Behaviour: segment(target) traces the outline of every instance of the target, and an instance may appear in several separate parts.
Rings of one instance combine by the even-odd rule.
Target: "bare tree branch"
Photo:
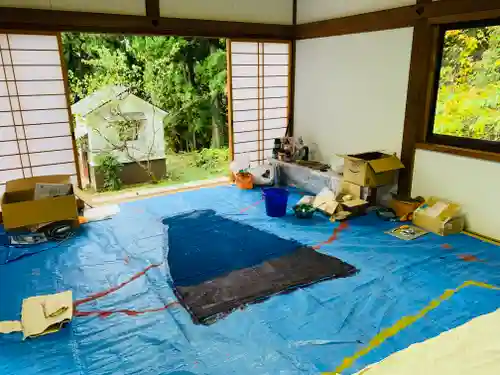
[[[145,153],[139,148],[133,145],[130,140],[124,139],[121,138],[120,133],[129,134],[127,130],[138,131],[139,126],[137,124],[138,120],[131,120],[126,118],[118,106],[117,107],[117,112],[115,115],[121,118],[120,122],[121,132],[116,127],[113,127],[111,122],[108,122],[108,126],[111,127],[118,136],[118,142],[113,141],[98,128],[92,128],[92,130],[104,140],[112,148],[103,150],[95,150],[98,152],[106,152],[110,153],[114,151],[124,153],[127,159],[137,165],[146,172],[152,182],[157,182],[157,179],[152,170],[151,159],[155,156],[156,136],[160,129],[157,128],[155,123],[156,111],[156,107],[153,106],[152,129],[152,138]],[[133,155],[132,151],[136,151],[140,154],[137,156]],[[146,136],[149,129],[146,123]],[[149,141],[147,136],[145,142]],[[132,129],[126,129],[127,126]]]

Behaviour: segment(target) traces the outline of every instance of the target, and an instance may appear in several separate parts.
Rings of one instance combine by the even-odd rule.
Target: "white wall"
[[[9,7],[44,9],[75,11],[80,11],[100,13],[109,13],[131,15],[145,15],[145,0],[0,0],[0,6]]]
[[[298,0],[297,7],[297,20],[299,24],[353,15],[394,8],[416,4],[416,0]]]
[[[118,134],[111,128],[107,126],[108,124],[104,117],[111,116],[111,108],[117,105],[122,113],[131,112],[142,112],[146,115],[147,120],[142,128],[137,140],[133,141],[127,142],[129,152],[132,157],[137,160],[152,160],[165,158],[165,149],[163,120],[165,116],[164,112],[146,103],[139,98],[133,95],[129,95],[119,102],[114,102],[105,106],[89,115],[85,119],[89,129],[89,148],[91,151],[89,157],[91,165],[95,165],[95,156],[101,152],[114,148],[106,141],[109,140],[120,145]],[[127,163],[132,162],[125,152],[114,151],[113,153],[121,163]],[[99,128],[98,132],[92,130],[92,128]],[[104,134],[103,138],[100,134]]]
[[[292,24],[293,20],[293,0],[160,0],[161,17],[184,18],[231,21],[235,21],[261,23]]]
[[[416,150],[412,194],[426,196],[432,195],[449,199],[463,205],[464,211],[467,215],[468,229],[493,238],[500,239],[500,201],[499,197],[500,187],[500,163],[491,162],[424,150]]]
[[[295,103],[294,135],[302,136],[308,145],[316,144],[319,151],[319,159],[335,164],[343,161],[333,156],[338,153],[349,153],[376,150],[385,150],[399,153],[401,149],[411,51],[413,28],[402,29],[299,41],[297,45]]]

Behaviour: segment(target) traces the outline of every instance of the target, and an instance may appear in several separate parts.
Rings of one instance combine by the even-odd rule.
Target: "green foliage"
[[[227,77],[225,44],[224,40],[213,39],[151,36],[131,36],[77,33],[62,33],[64,55],[68,68],[68,73],[73,103],[108,84],[120,84],[129,87],[132,93],[168,112],[164,122],[166,146],[173,151],[190,151],[212,146],[219,147],[227,143],[227,107],[225,90]]]
[[[203,149],[195,153],[195,157],[191,164],[196,167],[200,167],[213,170],[218,168],[222,165],[227,164],[229,157],[229,152],[228,148],[224,148],[220,149]]]
[[[122,186],[122,182],[119,175],[123,167],[121,163],[111,154],[102,154],[96,158],[97,167],[96,168],[98,173],[102,174],[104,182],[103,184],[104,190],[111,190],[113,191],[120,190]]]
[[[500,104],[500,26],[447,31],[445,41],[438,96],[434,129],[434,133],[494,141],[500,141],[500,116],[499,112]]]

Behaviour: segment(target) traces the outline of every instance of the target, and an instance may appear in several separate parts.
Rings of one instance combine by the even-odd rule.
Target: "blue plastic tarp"
[[[22,342],[21,334],[0,335],[0,373],[28,375],[49,374],[169,374],[223,375],[236,374],[260,375],[317,374],[323,371],[334,371],[344,358],[352,355],[385,327],[389,327],[404,316],[414,314],[449,288],[455,288],[468,279],[500,285],[500,253],[497,246],[463,235],[441,237],[431,234],[406,243],[383,232],[398,225],[381,221],[373,215],[350,220],[347,228],[338,233],[336,240],[321,247],[319,251],[332,255],[358,268],[360,272],[352,277],[327,281],[264,301],[236,312],[210,326],[195,325],[186,311],[177,305],[163,311],[135,316],[116,314],[106,317],[75,317],[71,324],[57,333]],[[291,215],[278,219],[267,218],[260,191],[241,191],[233,187],[216,187],[122,204],[120,213],[111,220],[88,224],[74,237],[56,246],[0,266],[0,320],[19,320],[22,299],[32,296],[72,290],[77,300],[120,284],[150,265],[164,262],[164,217],[192,210],[213,209],[219,214],[285,238],[309,245],[325,242],[337,226],[319,215],[309,221],[297,219]],[[472,287],[463,290],[411,326],[403,330],[357,361],[345,373],[350,374],[397,351],[462,324],[477,316],[494,311],[500,306],[500,292]],[[167,268],[156,267],[118,291],[78,307],[82,311],[122,309],[144,310],[160,307],[176,300],[167,280]],[[481,261],[467,262],[460,258],[462,254],[472,255]],[[301,196],[293,191],[289,201],[290,208]],[[0,253],[10,249],[0,247]]]

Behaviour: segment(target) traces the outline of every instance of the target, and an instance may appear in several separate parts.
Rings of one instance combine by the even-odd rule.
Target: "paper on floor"
[[[89,222],[100,221],[109,219],[120,212],[120,209],[118,205],[108,205],[104,206],[101,206],[88,209],[85,210],[84,215],[85,219]]]

